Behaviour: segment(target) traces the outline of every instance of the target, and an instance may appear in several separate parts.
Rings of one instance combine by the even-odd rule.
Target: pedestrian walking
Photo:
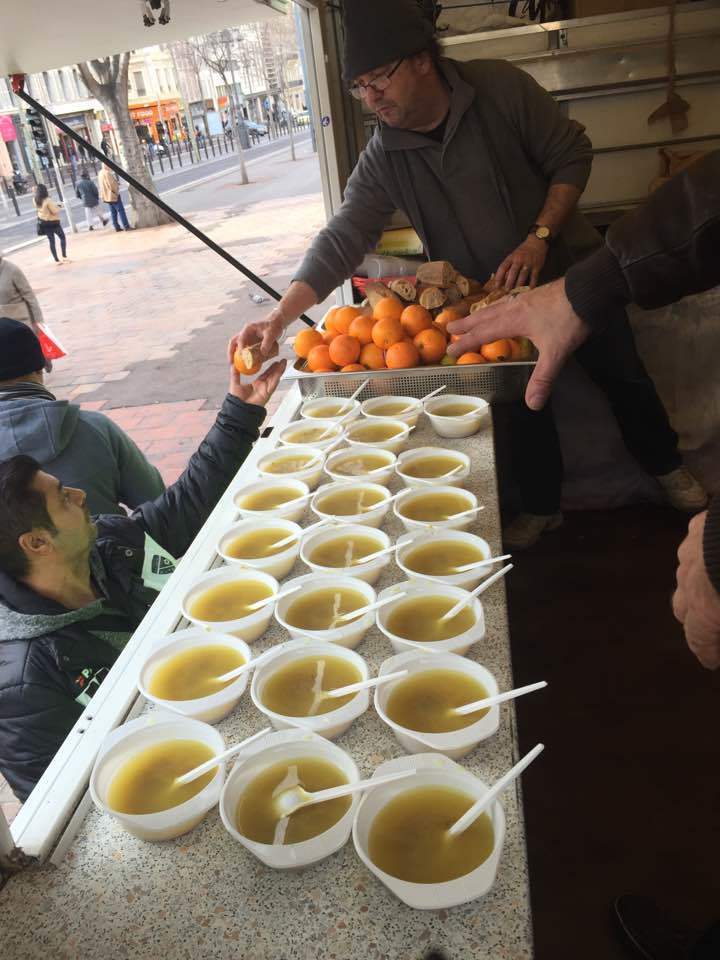
[[[97,219],[104,228],[109,220],[98,213],[99,203],[99,193],[97,187],[90,178],[87,169],[82,167],[76,189],[76,195],[83,202],[87,224],[90,231],[94,230],[93,224]]]
[[[119,181],[109,167],[103,164],[99,178],[99,185],[101,198],[109,207],[113,225],[116,231],[132,229],[129,224],[121,196]]]
[[[45,235],[48,239],[52,256],[55,263],[68,263],[66,237],[60,221],[60,206],[49,197],[47,187],[41,183],[36,187],[34,195],[34,203],[36,207],[38,216],[37,229],[38,235]],[[55,239],[57,236],[60,241],[62,261],[58,258]]]

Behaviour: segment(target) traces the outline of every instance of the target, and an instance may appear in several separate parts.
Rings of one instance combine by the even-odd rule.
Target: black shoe
[[[115,227],[115,231],[118,232],[122,232],[122,228],[118,227]]]
[[[89,230],[90,232],[94,231],[94,227],[93,226],[89,226]]]
[[[649,960],[689,960],[691,948],[698,938],[698,932],[690,928],[680,919],[673,916],[671,912],[648,897],[629,895],[624,895],[617,898],[613,905],[614,913],[625,942],[633,948],[637,956]]]
[[[108,219],[106,218],[101,218],[103,227],[107,225],[108,221]]]

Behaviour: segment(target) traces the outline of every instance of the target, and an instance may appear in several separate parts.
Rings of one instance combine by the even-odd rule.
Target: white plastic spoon
[[[362,512],[369,512],[383,506],[388,505],[393,502],[402,495],[410,491],[406,488],[397,492],[386,499],[379,502],[373,505],[363,508]]]
[[[475,507],[453,514],[446,518],[446,520],[453,520],[464,516],[483,511],[486,507],[484,505],[480,505]]]
[[[407,674],[408,670],[400,670],[380,676],[361,681],[338,688],[327,691],[321,691],[321,698],[336,698],[359,692],[387,682],[401,678]]]
[[[461,573],[485,566],[489,566],[503,560],[509,559],[513,556],[510,554],[506,554],[487,558],[483,560],[465,564],[454,568],[451,572],[454,574]]]
[[[331,522],[330,518],[324,518],[316,522],[301,530],[299,534],[291,534],[281,540],[271,544],[271,548],[279,548],[289,544],[298,539],[303,539],[311,532],[324,525]]]
[[[355,400],[370,382],[369,377],[358,387],[348,399],[351,401]]]
[[[436,484],[440,481],[449,478],[464,469],[465,464],[460,463],[450,471],[432,478],[426,478],[416,477],[412,478],[414,482],[418,482],[428,484]]]
[[[233,680],[239,677],[261,665],[273,655],[277,652],[277,648],[273,647],[249,661],[215,678],[216,683],[224,683]]]
[[[255,741],[273,732],[273,727],[267,727],[241,742],[229,748],[175,779],[175,785],[184,785],[194,780],[208,772],[225,760],[234,755]]]
[[[406,596],[406,591],[402,591],[395,594],[365,606],[341,615],[335,618],[334,623],[342,623],[355,619],[368,613],[373,612],[396,600]]]
[[[455,615],[475,598],[480,595],[497,581],[506,575],[513,568],[513,564],[508,564],[484,581],[473,591],[463,598],[446,613],[439,618],[441,622],[453,619]]]
[[[391,544],[391,545],[373,553],[357,559],[353,565],[359,565],[367,563],[394,551],[397,549],[397,544]]]
[[[443,385],[437,388],[421,398],[420,402],[423,403],[445,390],[447,385],[443,383]]]
[[[302,589],[302,585],[296,585],[286,590],[247,605],[247,609],[251,611],[255,611],[273,602],[276,602]]]
[[[543,688],[547,686],[547,681],[543,681],[517,688],[457,707],[451,708],[449,712],[455,715],[463,716],[516,698],[526,694]]]
[[[454,837],[466,830],[476,819],[490,807],[498,795],[505,790],[507,786],[515,780],[544,749],[544,745],[539,743],[509,771],[494,784],[487,793],[483,796],[448,829],[448,837]]]
[[[356,782],[344,784],[312,793],[307,791],[299,785],[287,788],[276,794],[273,799],[274,811],[282,818],[288,817],[302,807],[343,797],[374,788],[384,784],[415,775],[416,769],[411,769]]]

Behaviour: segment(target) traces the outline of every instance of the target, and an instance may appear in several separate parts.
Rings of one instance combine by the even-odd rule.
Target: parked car
[[[250,137],[254,142],[258,142],[262,136],[266,136],[268,132],[267,128],[264,124],[248,120],[244,120],[245,127]]]

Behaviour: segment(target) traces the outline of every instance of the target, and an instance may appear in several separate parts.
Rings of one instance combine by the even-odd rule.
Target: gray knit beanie
[[[423,14],[417,0],[344,0],[343,9],[345,33],[345,44],[343,56],[343,75],[345,82],[350,83],[357,77],[390,63],[428,48],[434,32],[432,24]]]

